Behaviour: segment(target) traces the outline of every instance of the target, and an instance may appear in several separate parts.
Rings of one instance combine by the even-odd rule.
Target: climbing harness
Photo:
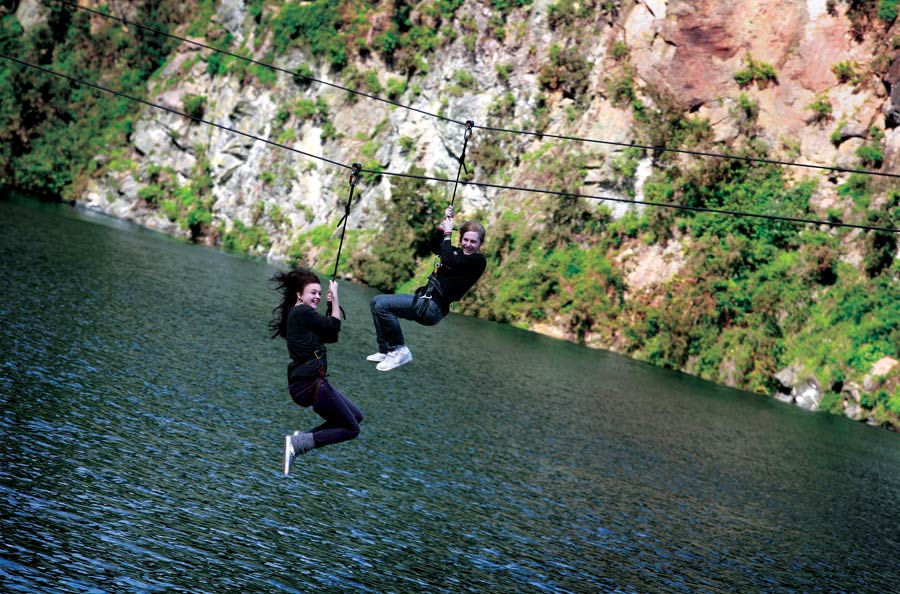
[[[311,397],[312,406],[314,405],[320,388],[323,381],[328,374],[327,372],[327,368],[322,361],[322,357],[317,348],[314,352],[315,357],[319,365],[317,370]]]
[[[315,404],[316,397],[323,382],[328,375],[328,371],[324,361],[324,355],[317,349],[313,351],[313,357],[303,362],[293,361],[289,367],[289,376],[298,369],[302,367],[301,373],[309,383],[306,383],[299,380],[288,386],[292,396],[296,402],[302,406],[311,406]],[[304,387],[294,387],[302,385]],[[304,395],[308,393],[308,398]]]
[[[441,285],[436,276],[437,275],[433,273],[429,275],[427,284],[423,287],[416,289],[413,295],[412,307],[415,313],[416,321],[427,326],[427,316],[429,307],[435,296],[442,301],[445,297]]]

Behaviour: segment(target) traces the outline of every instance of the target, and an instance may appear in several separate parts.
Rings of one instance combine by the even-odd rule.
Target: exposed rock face
[[[879,379],[889,375],[900,366],[900,361],[890,357],[885,357],[874,363],[870,372],[865,378],[862,386],[853,381],[831,388],[840,390],[840,400],[844,416],[853,420],[875,423],[872,412],[861,405],[861,393],[873,391]],[[778,400],[796,405],[811,411],[818,410],[824,396],[824,391],[816,378],[792,365],[778,372],[774,377],[779,383],[778,390],[774,396]]]
[[[35,25],[44,21],[46,17],[44,8],[42,4],[39,0],[21,0],[18,4],[15,14],[16,18],[25,32],[30,31]]]
[[[820,387],[815,379],[808,379],[793,388],[794,399],[794,403],[798,406],[807,410],[813,411],[817,411],[822,400],[822,392]]]
[[[883,357],[874,364],[871,373],[874,376],[883,376],[889,373],[895,369],[900,365],[900,361],[891,357]]]
[[[756,129],[774,151],[799,149],[806,163],[856,167],[856,149],[866,141],[870,128],[900,118],[900,99],[886,101],[886,85],[895,96],[900,69],[894,64],[883,81],[873,86],[839,84],[832,67],[841,60],[865,64],[872,54],[871,42],[856,43],[848,33],[850,24],[843,12],[828,13],[825,0],[754,0],[737,4],[711,0],[649,0],[632,4],[619,17],[620,28],[599,26],[588,34],[594,39],[583,45],[593,66],[588,91],[590,100],[583,115],[574,122],[565,121],[566,99],[550,97],[553,117],[548,131],[609,140],[610,144],[589,147],[599,156],[598,167],[589,169],[585,184],[586,191],[623,198],[610,163],[622,144],[636,141],[629,110],[608,100],[604,86],[612,41],[624,38],[629,46],[638,87],[659,89],[710,122],[717,140],[730,140],[739,134],[736,98],[743,93],[760,106]],[[346,169],[314,159],[317,155],[344,165],[357,161],[365,137],[385,122],[384,139],[411,138],[415,149],[406,152],[396,141],[384,141],[374,157],[381,168],[402,173],[414,162],[430,172],[454,173],[463,135],[460,125],[374,101],[353,102],[340,90],[317,84],[301,86],[280,72],[274,85],[261,86],[207,73],[203,60],[186,69],[191,57],[210,53],[184,42],[163,73],[166,89],[151,99],[180,112],[190,94],[208,98],[204,120],[290,147],[293,151],[222,129],[201,125],[173,114],[147,108],[137,124],[133,142],[138,168],[130,179],[140,186],[146,184],[148,166],[172,167],[183,185],[195,174],[198,163],[207,163],[215,183],[214,223],[230,228],[235,221],[262,226],[274,241],[265,256],[283,258],[292,236],[340,216]],[[479,34],[474,54],[460,38],[432,56],[426,76],[415,79],[422,92],[403,96],[411,107],[460,121],[488,122],[493,101],[510,92],[516,112],[507,119],[525,122],[537,107],[537,75],[556,33],[548,25],[549,2],[536,2],[530,10],[510,13],[505,40]],[[270,48],[268,39],[255,40],[256,26],[240,0],[227,0],[220,3],[213,18],[237,40],[257,49],[254,58],[264,60]],[[94,182],[87,199],[89,206],[112,212],[131,212],[152,226],[172,228],[147,209],[116,205],[117,200],[133,200],[134,193],[115,187],[120,175]],[[343,137],[323,140],[320,122],[275,118],[300,98],[327,100],[330,120]],[[375,196],[390,196],[390,184],[384,177],[378,186],[360,187],[360,207],[351,214],[351,229],[378,225],[374,206]],[[747,67],[747,57],[772,65],[778,79],[741,89],[734,74]],[[499,192],[473,185],[460,188],[465,209],[491,211]],[[493,8],[471,2],[458,9],[457,20],[470,19],[479,31],[489,31]],[[811,123],[810,101],[826,96],[834,110],[826,120]],[[457,72],[470,73],[476,85],[459,93],[447,93]],[[382,83],[395,74],[371,55],[359,70],[377,69]],[[316,62],[297,52],[278,61],[285,70]],[[900,152],[900,135],[884,139],[886,164]],[[825,186],[816,193],[822,203],[836,200],[836,186]],[[519,139],[518,150],[526,152],[544,142],[536,137]],[[524,163],[508,174],[517,179],[529,179],[529,168]],[[266,215],[276,206],[289,224],[278,225]],[[502,81],[495,71],[498,65],[517,65]],[[39,9],[31,0],[20,3],[20,13]],[[330,73],[323,68],[314,77],[329,81]],[[610,202],[617,216],[628,207]],[[833,142],[832,131],[839,122],[838,143]]]
[[[889,128],[895,128],[900,126],[900,56],[896,51],[892,57],[892,61],[887,73],[883,80],[886,87],[889,91],[889,97],[884,106],[885,125]]]
[[[665,244],[656,244],[645,246],[638,251],[629,249],[619,254],[618,262],[626,274],[625,278],[630,290],[639,291],[649,286],[667,281],[678,272],[685,263],[686,259],[685,253],[687,246],[680,241],[672,241]]]
[[[811,0],[805,3],[788,0],[758,0],[730,3],[713,0],[669,0],[665,11],[644,2],[635,6],[624,26],[635,57],[634,62],[641,78],[648,83],[664,89],[688,108],[708,117],[716,130],[717,139],[724,140],[735,137],[729,113],[735,97],[744,92],[759,103],[759,131],[770,146],[777,149],[785,139],[798,139],[804,161],[819,165],[834,165],[839,153],[830,139],[829,122],[840,122],[866,133],[873,124],[880,124],[884,116],[878,112],[879,101],[872,100],[879,90],[875,88],[867,91],[841,86],[832,68],[841,61],[865,63],[871,59],[873,42],[855,43],[849,34],[850,22],[841,12],[833,16],[825,11],[825,0]],[[778,78],[758,88],[753,84],[743,90],[733,78],[736,73],[746,68],[748,57],[772,65]],[[819,97],[826,97],[834,110],[825,122],[810,126],[813,113],[808,106]]]

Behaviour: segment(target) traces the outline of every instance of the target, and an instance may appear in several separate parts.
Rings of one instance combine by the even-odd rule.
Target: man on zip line
[[[454,213],[452,205],[446,209],[444,219],[432,233],[429,246],[431,251],[441,259],[435,270],[429,277],[427,285],[416,290],[414,294],[386,294],[375,296],[370,303],[375,328],[378,351],[366,358],[379,364],[375,367],[381,371],[388,371],[412,361],[412,355],[404,340],[399,319],[411,320],[426,326],[436,325],[448,314],[451,303],[459,300],[478,280],[486,268],[486,261],[480,251],[485,235],[485,230],[482,224],[476,221],[467,221],[460,228],[460,247],[454,247],[451,240]]]

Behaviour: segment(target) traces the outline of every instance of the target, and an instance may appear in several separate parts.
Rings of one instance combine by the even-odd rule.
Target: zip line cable
[[[767,158],[715,153],[688,149],[670,148],[658,146],[637,144],[561,135],[491,127],[487,126],[475,126],[487,131],[544,137],[562,140],[602,144],[630,148],[637,148],[650,151],[664,151],[697,156],[723,158],[742,161],[814,169],[835,172],[857,173],[892,178],[900,178],[900,174],[860,169],[853,169],[835,166],[817,165],[809,163],[785,161]]]
[[[670,152],[698,156],[728,159],[818,170],[845,173],[858,173],[875,176],[900,179],[900,174],[861,169],[855,169],[833,166],[727,154],[612,141],[531,131],[485,126],[474,126],[485,131],[549,138],[568,141],[600,144],[658,152]],[[219,48],[118,17],[65,0],[49,0],[132,26],[219,53],[257,65],[357,95],[422,114],[429,117],[464,126],[468,123],[392,101],[387,99],[301,74],[297,72],[266,63]]]
[[[900,234],[900,228],[874,226],[776,215],[761,214],[730,210],[672,204],[604,196],[562,192],[553,190],[511,186],[471,181],[457,181],[462,184],[502,190],[517,191],[596,200],[618,202],[689,211],[799,223],[861,229],[871,231],[880,231]],[[350,169],[356,173],[360,172],[453,184],[452,180],[439,178],[376,170],[358,169],[353,165],[348,165],[320,156],[315,155],[248,133],[198,118],[182,112],[85,81],[0,53],[0,57],[31,68],[106,92],[133,101],[203,123],[284,149],[343,168]]]
[[[546,189],[538,189],[504,185],[473,181],[459,181],[460,184],[503,190],[545,194],[563,197],[580,198],[673,209],[696,212],[719,214],[740,217],[759,218],[768,220],[859,229],[873,231],[900,233],[900,228],[875,226],[777,215],[764,214],[705,207],[683,205],[614,197],[557,191]],[[362,172],[398,177],[440,182],[449,182],[452,180],[410,174],[382,171],[375,171],[363,169]]]

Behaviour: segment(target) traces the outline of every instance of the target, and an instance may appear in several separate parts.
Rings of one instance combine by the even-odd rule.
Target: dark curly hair
[[[287,315],[297,302],[297,294],[302,293],[305,287],[310,284],[321,284],[319,277],[310,270],[301,268],[285,272],[278,272],[269,280],[277,286],[273,288],[283,295],[282,302],[273,309],[273,318],[269,323],[269,329],[272,333],[270,338],[287,337]]]

